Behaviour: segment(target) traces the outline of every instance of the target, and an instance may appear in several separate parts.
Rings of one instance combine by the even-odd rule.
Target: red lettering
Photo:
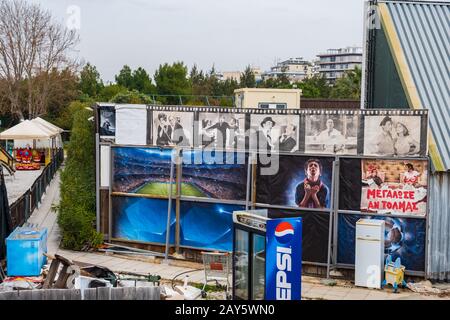
[[[373,189],[368,189],[367,192],[367,199],[376,198],[376,192],[379,190]]]

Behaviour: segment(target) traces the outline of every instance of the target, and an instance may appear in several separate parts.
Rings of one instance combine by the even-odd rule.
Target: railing
[[[18,199],[10,205],[10,212],[13,229],[24,224],[38,206],[47,187],[50,183],[63,161],[64,157],[63,149],[59,149],[55,154],[52,162],[48,164],[40,175],[29,189]]]

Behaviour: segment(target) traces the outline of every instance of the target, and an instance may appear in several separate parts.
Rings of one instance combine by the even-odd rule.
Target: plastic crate
[[[43,253],[47,253],[47,228],[42,228],[18,227],[10,234],[6,240],[7,252],[7,276],[40,276],[43,265],[46,263],[46,257]]]

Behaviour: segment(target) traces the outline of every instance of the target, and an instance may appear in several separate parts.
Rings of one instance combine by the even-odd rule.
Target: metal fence
[[[41,174],[27,191],[18,199],[10,205],[10,214],[12,222],[12,227],[13,229],[24,224],[33,212],[38,206],[47,187],[50,183],[63,161],[64,157],[63,148],[56,151],[52,162],[45,167]]]

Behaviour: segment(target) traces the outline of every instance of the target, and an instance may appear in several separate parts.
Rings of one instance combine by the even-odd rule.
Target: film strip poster
[[[116,131],[116,114],[114,106],[101,106],[97,109],[99,109],[99,133],[101,139],[114,140]]]
[[[281,155],[278,157],[273,158],[269,164],[258,163],[256,182],[256,202],[261,204],[297,208],[329,209],[331,205],[332,169],[333,158]]]
[[[361,168],[362,176],[361,211],[365,212],[381,214],[410,215],[421,217],[426,216],[427,204],[428,161],[424,160],[362,160]]]
[[[364,125],[363,154],[370,156],[401,157],[424,157],[427,153],[427,138],[428,114],[426,110],[417,110],[419,111],[410,110],[368,111],[364,112]]]
[[[359,120],[359,114],[352,112],[324,112],[316,113],[305,114],[305,153],[318,154],[336,154],[357,155]]]
[[[161,147],[175,146],[184,147],[194,147],[194,136],[193,132],[194,116],[194,112],[179,111],[154,110],[152,116],[152,127],[153,145]]]
[[[249,150],[257,150],[261,152],[268,152],[293,153],[299,151],[300,139],[299,133],[300,115],[296,114],[275,114],[269,113],[265,114],[250,114],[250,133]]]
[[[198,123],[198,134],[196,147],[199,147],[215,149],[237,149],[244,150],[246,146],[245,143],[246,125],[245,127],[246,117],[245,113],[239,113],[231,112],[227,113],[219,112],[199,112]]]

